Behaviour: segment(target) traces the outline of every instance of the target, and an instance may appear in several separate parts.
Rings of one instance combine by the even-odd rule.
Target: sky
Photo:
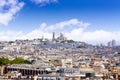
[[[52,38],[52,32],[54,32],[57,34],[55,35],[57,38],[62,31],[68,39],[72,39],[76,41],[82,41],[93,44],[104,43],[102,44],[107,44],[107,42],[112,40],[116,40],[116,41],[119,46],[120,42],[120,0],[0,0],[0,41],[9,41],[19,39],[29,39],[40,38],[43,36],[50,39]]]

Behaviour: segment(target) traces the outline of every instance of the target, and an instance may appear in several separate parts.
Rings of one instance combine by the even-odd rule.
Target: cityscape
[[[120,80],[120,0],[0,0],[0,80]]]
[[[9,42],[5,41],[0,42],[0,51],[1,63],[0,61],[1,69],[1,78],[3,79],[30,80],[78,80],[119,80],[120,78],[120,46],[116,46],[115,44],[115,40],[110,41],[107,46],[101,45],[92,45],[84,42],[69,40],[65,37],[64,33],[61,33],[59,37],[55,38],[55,34],[54,31],[52,36],[51,34],[52,39],[46,39],[42,37],[42,38],[30,40],[25,40],[7,41]],[[15,60],[17,58],[21,58],[25,60],[29,61],[29,63],[22,63],[21,59],[17,59],[16,63]],[[6,58],[7,59],[15,61],[12,63],[7,62]]]

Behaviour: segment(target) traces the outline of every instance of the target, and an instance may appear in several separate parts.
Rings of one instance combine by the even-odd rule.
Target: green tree
[[[33,63],[27,60],[24,60],[24,63],[27,64],[31,64]]]
[[[10,64],[10,60],[7,58],[3,58],[5,57],[1,58],[0,59],[0,65],[5,65]]]
[[[27,60],[22,59],[24,58],[17,58],[17,56],[14,60],[10,60],[7,58],[2,57],[4,58],[0,58],[0,66],[4,65],[13,64],[30,64],[33,63]]]
[[[12,63],[10,64],[24,64],[24,59],[22,58],[16,58],[10,62]]]
[[[76,41],[73,40],[67,40],[68,43],[72,43]]]

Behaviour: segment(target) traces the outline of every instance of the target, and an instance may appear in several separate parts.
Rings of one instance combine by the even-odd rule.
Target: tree
[[[0,65],[6,65],[10,63],[10,60],[7,58],[3,58],[5,57],[1,58],[0,59]]]
[[[2,57],[4,58],[0,58],[0,66],[4,65],[13,64],[30,64],[33,63],[27,60],[22,59],[24,58],[17,58],[17,56],[14,60],[10,60],[7,58]]]
[[[15,58],[12,62],[11,60],[11,64],[23,64],[24,63],[24,59],[22,58]]]
[[[24,63],[27,64],[31,64],[33,63],[27,60],[24,60]]]
[[[76,41],[72,40],[67,40],[68,43],[74,43]]]

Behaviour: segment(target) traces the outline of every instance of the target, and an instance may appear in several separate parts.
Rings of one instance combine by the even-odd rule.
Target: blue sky
[[[39,38],[42,36],[46,37],[51,39],[53,30],[57,35],[56,35],[57,37],[60,32],[64,32],[64,33],[68,38],[69,39],[73,39],[79,41],[84,41],[89,43],[93,43],[95,44],[100,42],[101,43],[105,43],[113,39],[115,39],[119,44],[120,38],[119,39],[120,33],[120,27],[119,29],[120,23],[120,1],[118,0],[0,0],[0,34],[1,38],[0,40],[6,40],[25,39],[30,39]]]

